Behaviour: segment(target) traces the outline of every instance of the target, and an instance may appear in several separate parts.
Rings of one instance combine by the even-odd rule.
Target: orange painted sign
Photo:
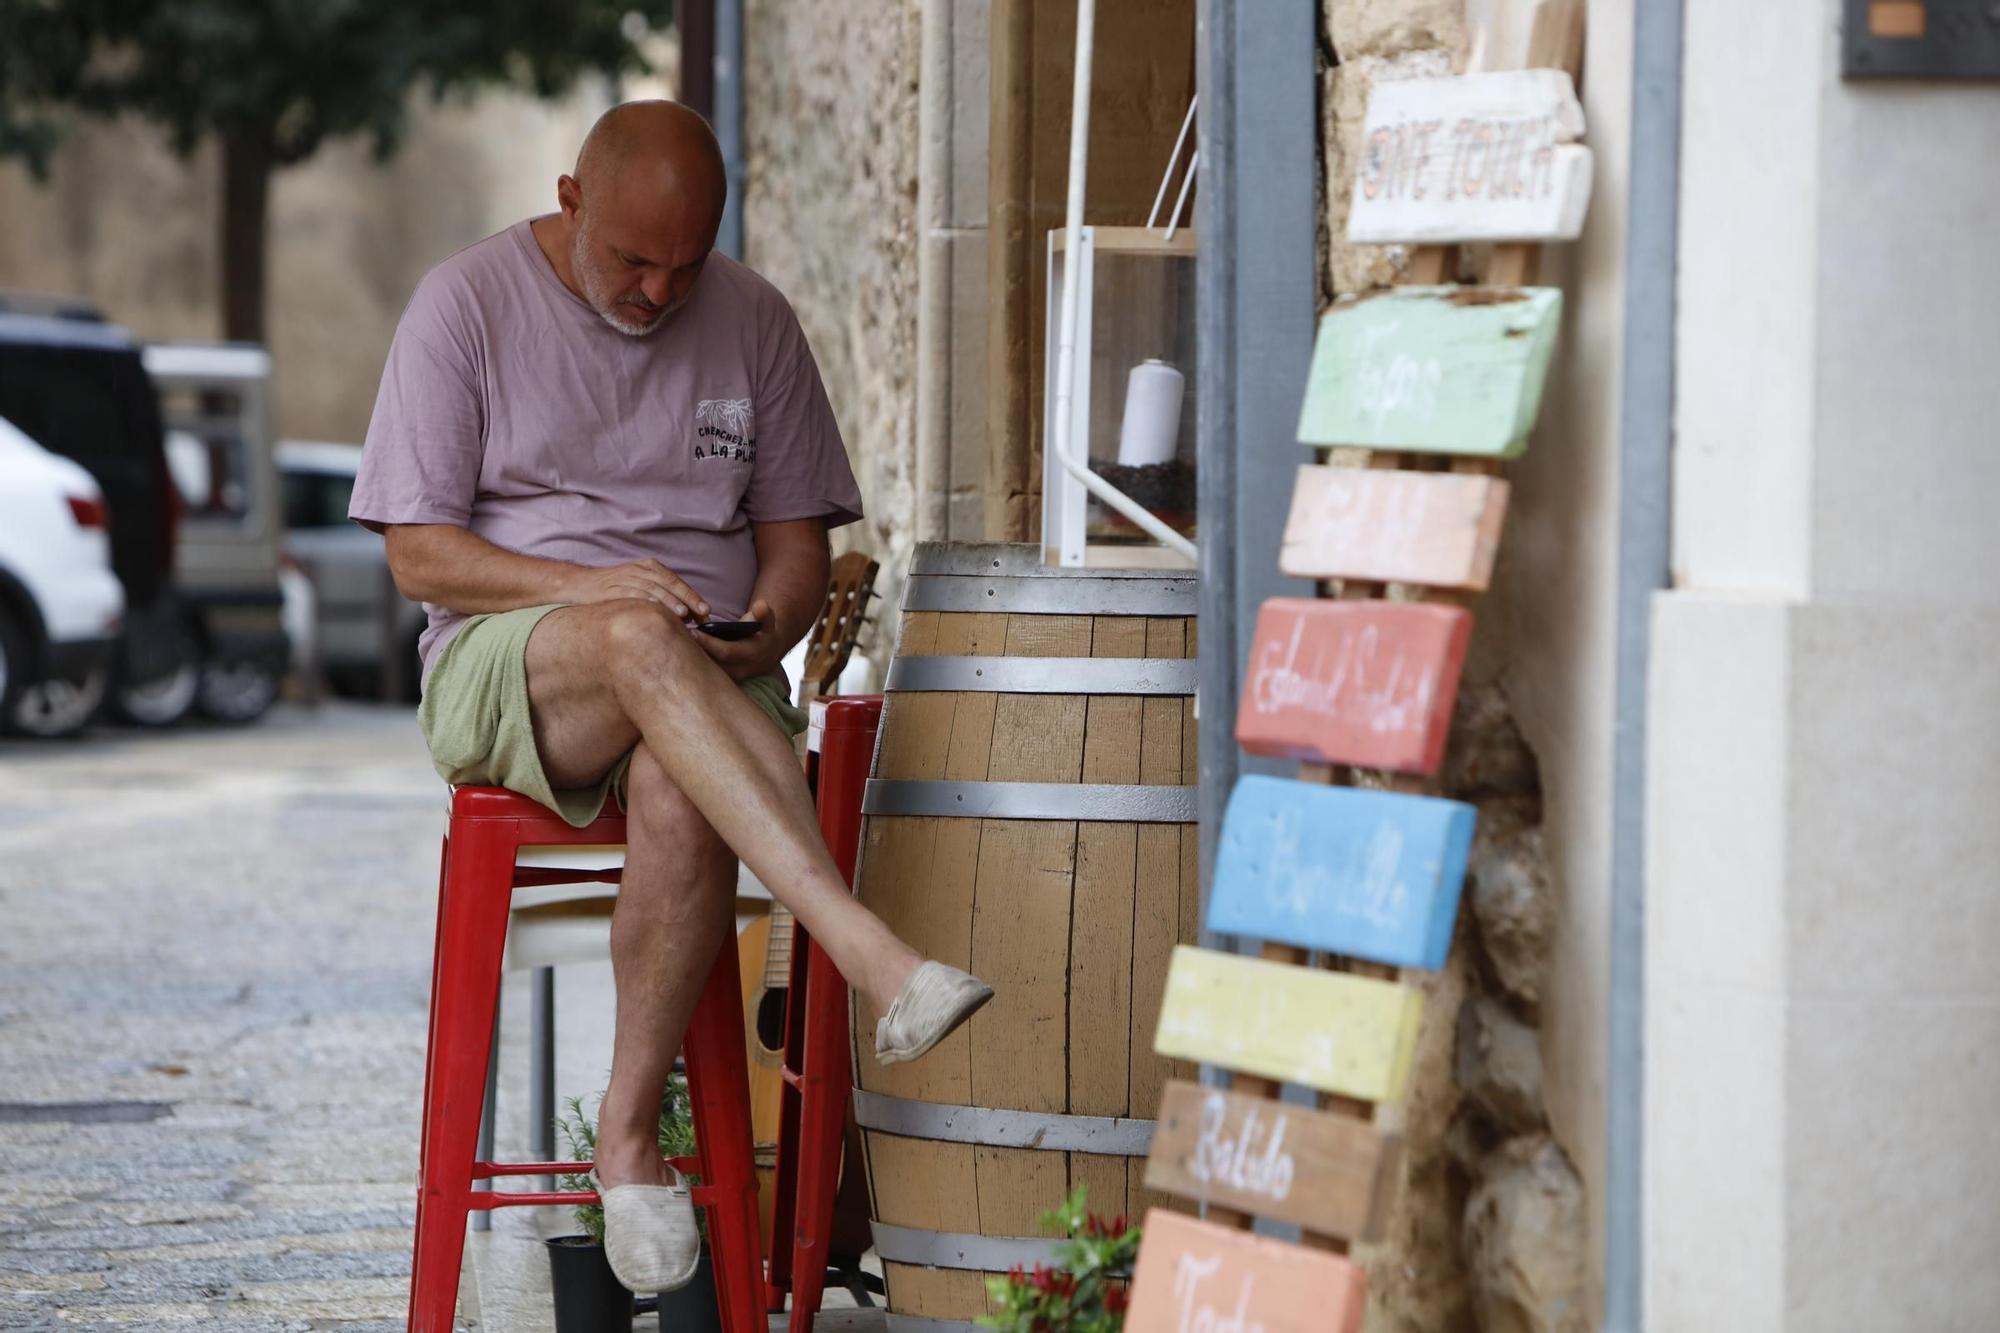
[[[1260,610],[1237,720],[1236,739],[1251,754],[1434,775],[1441,763],[1471,626],[1471,616],[1462,608],[1429,604],[1272,598]]]
[[[1362,1326],[1366,1289],[1365,1272],[1342,1256],[1293,1246],[1227,1229],[1159,1208],[1146,1216],[1144,1239],[1136,1266],[1126,1327],[1139,1333],[1356,1333]]]

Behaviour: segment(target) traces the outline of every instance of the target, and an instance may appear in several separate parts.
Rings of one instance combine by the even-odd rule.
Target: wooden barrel
[[[988,1309],[984,1278],[1049,1257],[1039,1215],[1086,1183],[1090,1209],[1107,1217],[1144,1211],[1144,1157],[1164,1080],[1192,1072],[1151,1052],[1170,950],[1196,937],[1198,916],[1195,580],[1189,573],[1048,569],[1035,546],[931,544],[916,549],[865,808],[858,895],[921,953],[968,969],[994,986],[997,996],[970,1024],[920,1061],[885,1068],[873,1059],[876,1014],[856,999],[856,1114],[866,1140],[876,1245],[885,1267],[892,1330],[963,1330]]]

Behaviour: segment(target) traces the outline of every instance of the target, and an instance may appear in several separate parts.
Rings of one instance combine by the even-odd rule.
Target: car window
[[[136,353],[55,347],[11,346],[0,350],[0,413],[48,450],[68,456],[94,471],[105,463],[137,463],[148,471],[155,465],[160,438],[156,402]]]
[[[250,444],[246,435],[246,396],[223,386],[162,384],[159,390],[161,409],[167,425],[166,446],[171,470],[181,490],[189,517],[239,519],[247,515],[251,502]]]
[[[286,469],[281,478],[286,527],[291,530],[347,526],[349,506],[355,479],[350,475]]]

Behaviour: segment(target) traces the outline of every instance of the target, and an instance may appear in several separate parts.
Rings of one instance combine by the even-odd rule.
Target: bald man
[[[738,857],[793,911],[878,1015],[878,1059],[920,1057],[992,995],[976,978],[917,955],[853,899],[824,847],[790,739],[803,726],[778,663],[812,625],[828,585],[828,528],[860,518],[860,497],[816,367],[794,313],[770,283],[713,249],[727,188],[720,153],[705,121],[677,103],[621,105],[600,119],[557,189],[558,209],[459,251],[424,278],[401,319],[383,375],[350,516],[383,534],[398,588],[427,605],[421,726],[438,770],[450,783],[501,785],[535,798],[581,828],[615,792],[627,810],[628,856],[610,932],[617,1002],[612,1070],[600,1111],[595,1175],[606,1206],[608,1256],[622,1282],[637,1293],[672,1289],[691,1278],[699,1247],[688,1189],[657,1152],[656,1127],[664,1086],[710,964],[731,930]],[[754,621],[749,636],[727,640],[693,628],[706,620]]]

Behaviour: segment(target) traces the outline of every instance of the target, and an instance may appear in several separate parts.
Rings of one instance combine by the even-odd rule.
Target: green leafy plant
[[[670,1077],[661,1104],[657,1136],[658,1150],[663,1158],[695,1157],[696,1147],[689,1092],[684,1076]],[[594,1162],[597,1142],[597,1109],[601,1107],[603,1093],[599,1093],[591,1113],[586,1114],[582,1097],[569,1097],[557,1125],[570,1161]],[[601,1244],[604,1238],[604,1214],[600,1204],[585,1204],[574,1207],[575,1220],[594,1241]],[[593,1188],[586,1174],[563,1175],[559,1184],[563,1190],[589,1190]],[[706,1209],[696,1208],[696,1219],[702,1235],[706,1238]],[[698,1175],[688,1174],[689,1183],[698,1183]]]
[[[5,0],[0,3],[0,156],[22,156],[37,177],[45,174],[63,129],[79,116],[139,116],[163,129],[175,149],[186,156],[205,143],[216,145],[222,174],[219,249],[225,336],[260,340],[264,325],[266,232],[270,181],[276,170],[311,158],[327,140],[361,136],[385,159],[402,141],[413,93],[422,90],[438,102],[491,86],[510,86],[546,98],[558,96],[587,74],[617,75],[649,69],[650,36],[668,28],[675,0],[169,0]]]
[[[1141,1231],[1123,1216],[1108,1220],[1086,1211],[1086,1188],[1080,1185],[1062,1205],[1043,1214],[1042,1225],[1061,1230],[1067,1238],[1057,1245],[1054,1266],[1037,1264],[1031,1273],[1017,1267],[1005,1277],[987,1279],[988,1293],[1000,1310],[976,1322],[1001,1333],[1117,1333],[1124,1328],[1130,1275],[1140,1245]]]

